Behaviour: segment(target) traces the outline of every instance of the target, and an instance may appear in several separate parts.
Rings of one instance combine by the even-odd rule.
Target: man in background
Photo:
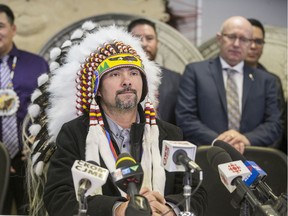
[[[178,99],[176,109],[176,116],[177,124],[183,131],[185,139],[197,145],[210,145],[216,138],[224,141],[236,148],[239,152],[243,153],[246,146],[250,145],[257,146],[270,146],[281,136],[282,128],[280,117],[281,113],[278,104],[276,82],[275,76],[252,67],[248,66],[244,61],[251,44],[253,33],[251,24],[246,18],[238,16],[227,18],[216,37],[220,48],[220,53],[217,58],[189,64],[186,68],[180,82]]]
[[[265,30],[263,25],[259,20],[251,18],[247,19],[251,23],[253,30],[253,38],[252,42],[245,59],[245,62],[252,67],[253,67],[269,72],[259,61],[262,55],[265,42]],[[281,112],[281,118],[283,126],[283,128],[286,128],[283,134],[283,138],[278,141],[275,142],[274,147],[281,149],[283,152],[287,153],[287,104],[285,101],[284,96],[283,89],[280,78],[275,74],[271,73],[276,78],[277,82],[278,99],[279,105]]]
[[[163,120],[176,125],[175,114],[175,110],[177,98],[178,90],[179,83],[181,75],[179,73],[175,72],[163,67],[161,67],[162,72],[162,76],[161,83],[159,87],[159,104],[157,109],[158,111],[158,116]],[[135,36],[139,37],[141,39],[141,43],[142,47],[148,56],[149,60],[155,60],[157,55],[158,47],[158,38],[155,23],[151,21],[146,19],[141,18],[132,21],[128,26],[128,32],[130,32]]]
[[[14,15],[11,9],[6,5],[0,4],[0,67],[1,87],[0,94],[2,105],[1,103],[0,118],[1,129],[0,139],[6,146],[10,155],[11,161],[10,179],[4,206],[3,214],[7,215],[12,213],[11,212],[13,201],[15,201],[18,215],[27,215],[28,213],[26,208],[27,200],[26,192],[24,188],[25,172],[25,164],[22,153],[23,147],[21,136],[21,126],[26,115],[28,105],[30,102],[30,97],[32,93],[37,86],[37,79],[42,73],[50,71],[47,62],[41,57],[31,53],[21,50],[19,50],[13,42],[13,38],[16,33],[16,26],[14,23]]]

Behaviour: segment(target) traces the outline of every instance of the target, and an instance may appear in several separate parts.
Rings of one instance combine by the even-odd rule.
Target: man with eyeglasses
[[[282,127],[280,121],[280,110],[277,101],[276,78],[270,74],[249,66],[244,61],[252,42],[252,26],[246,18],[239,16],[235,16],[229,18],[223,23],[219,33],[217,33],[217,39],[220,50],[218,58],[188,64],[181,78],[176,109],[176,115],[177,125],[183,130],[185,139],[197,145],[210,145],[216,139],[222,140],[230,144],[243,154],[247,145],[260,146],[271,146],[275,140],[279,139],[282,132]]]
[[[245,61],[248,64],[252,67],[255,67],[270,73],[259,61],[262,55],[265,42],[265,30],[263,24],[258,20],[253,18],[249,18],[248,20],[251,24],[253,29],[253,39],[250,47],[246,56]],[[287,130],[287,102],[285,103],[284,95],[282,86],[280,78],[276,75],[277,74],[272,73],[270,74],[274,75],[277,80],[278,98],[279,105],[281,110],[281,116],[283,127],[284,129],[286,126],[286,132]],[[287,154],[287,133],[283,133],[282,139],[275,143],[275,146]]]

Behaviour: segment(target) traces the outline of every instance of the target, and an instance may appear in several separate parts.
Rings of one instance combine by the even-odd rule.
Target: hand
[[[162,195],[158,192],[149,190],[148,188],[142,188],[140,191],[140,195],[145,196],[148,201],[152,211],[152,216],[160,216],[167,212],[171,209],[170,207],[166,205],[166,201],[163,195]],[[176,216],[175,212],[173,210],[166,214],[168,216]]]
[[[217,138],[218,139],[223,141],[226,142],[231,145],[242,154],[244,153],[245,147],[246,145],[250,145],[250,143],[248,139],[243,135],[237,131],[235,130],[228,130],[219,135]]]
[[[129,201],[127,201],[122,203],[116,208],[115,212],[115,216],[125,216],[125,214]]]

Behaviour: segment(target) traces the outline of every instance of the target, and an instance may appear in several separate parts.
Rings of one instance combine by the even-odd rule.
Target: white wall
[[[202,0],[202,43],[214,36],[218,31],[223,21],[229,17],[236,15],[240,15],[249,18],[255,18],[261,21],[265,25],[275,26],[280,27],[287,27],[287,0]]]

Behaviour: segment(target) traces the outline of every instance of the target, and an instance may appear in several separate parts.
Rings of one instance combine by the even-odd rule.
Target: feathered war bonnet
[[[110,172],[115,171],[115,162],[118,156],[110,149],[111,141],[109,133],[105,130],[102,115],[95,99],[100,82],[103,75],[114,69],[124,67],[133,67],[139,69],[141,73],[143,82],[143,89],[141,99],[145,111],[146,123],[143,138],[143,154],[141,164],[144,171],[144,178],[142,186],[164,193],[165,173],[160,164],[161,162],[158,139],[159,133],[158,126],[156,125],[155,112],[153,105],[158,106],[157,95],[158,87],[160,83],[160,75],[161,71],[158,65],[148,59],[144,51],[141,46],[140,40],[134,37],[122,28],[114,26],[100,27],[94,31],[86,34],[83,40],[69,49],[63,65],[53,71],[48,89],[50,97],[50,105],[47,110],[48,122],[48,131],[54,141],[63,123],[73,119],[87,111],[90,117],[90,126],[86,141],[85,157],[86,161],[92,160],[100,164],[100,156],[101,156]],[[100,188],[95,194],[102,194]]]

